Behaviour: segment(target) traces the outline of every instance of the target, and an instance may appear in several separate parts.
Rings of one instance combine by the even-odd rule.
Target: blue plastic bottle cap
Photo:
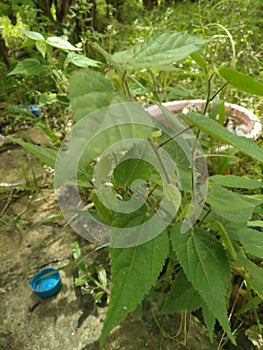
[[[62,286],[60,274],[55,268],[46,268],[34,276],[29,282],[30,285],[34,292],[39,296],[43,298],[49,297],[54,295],[57,294],[61,287]],[[55,272],[45,277],[42,277],[52,272]]]

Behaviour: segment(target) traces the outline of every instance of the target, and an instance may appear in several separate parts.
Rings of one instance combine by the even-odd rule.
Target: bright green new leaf
[[[254,179],[249,178],[245,177],[242,177],[234,175],[214,175],[209,178],[209,181],[216,185],[220,185],[225,187],[240,188],[250,189],[261,188],[263,187],[263,183]]]
[[[169,245],[169,241],[166,233],[165,232],[145,244],[134,247],[121,249],[111,249],[110,253],[111,257],[112,273],[112,289],[109,307],[100,339],[100,344],[103,345],[105,339],[112,329],[122,321],[128,314],[134,310],[155,283],[162,269],[168,253]]]
[[[59,37],[48,37],[46,40],[47,44],[49,44],[51,46],[62,49],[73,51],[77,51],[81,50],[77,48],[71,44],[67,41]]]
[[[219,322],[233,343],[234,340],[228,321],[226,305],[226,298],[230,280],[230,263],[222,246],[213,236],[206,231],[200,228],[196,228],[192,234],[182,234],[180,231],[180,224],[173,227],[171,234],[171,240],[173,248],[180,263],[188,279],[206,304],[209,310]]]
[[[36,32],[27,30],[20,28],[19,30],[24,34],[30,39],[37,41],[44,41],[45,39],[41,33]]]
[[[47,46],[46,41],[42,40],[39,40],[38,42],[37,40],[35,44],[37,49],[41,54],[45,59],[46,52],[47,50]]]
[[[24,148],[27,152],[31,153],[37,157],[44,163],[52,168],[55,168],[56,159],[57,153],[57,151],[55,150],[43,147],[19,140],[19,139],[8,137],[12,141],[17,143]]]
[[[206,133],[219,140],[225,143],[225,144],[229,144],[235,147],[242,152],[255,159],[263,163],[263,153],[261,149],[257,145],[254,141],[245,137],[242,137],[230,132],[224,127],[215,121],[200,114],[194,113],[189,113],[185,118],[194,125]]]
[[[17,63],[16,67],[7,75],[21,75],[32,76],[36,76],[43,72],[43,67],[40,62],[39,60],[32,58],[27,58],[29,59],[25,59]]]
[[[72,250],[73,251],[72,253],[73,257],[76,261],[78,269],[82,271],[83,273],[87,273],[87,270],[84,262],[83,259],[81,250],[79,246],[79,243],[76,241],[71,244]]]
[[[247,226],[252,227],[263,227],[263,221],[259,220],[251,220],[253,221],[248,221],[247,224]]]
[[[118,64],[123,65],[125,69],[136,69],[157,67],[161,67],[186,58],[192,53],[201,49],[201,47],[209,41],[197,38],[188,34],[175,32],[173,33],[164,33],[158,36],[151,36],[141,43],[124,51],[116,53],[112,56],[112,60]]]
[[[67,57],[68,61],[74,64],[75,66],[83,68],[92,67],[98,67],[100,64],[100,62],[89,58],[84,56],[85,55],[80,55],[73,52],[70,52]]]
[[[177,210],[178,210],[181,204],[181,193],[176,186],[172,185],[173,184],[169,184],[165,186],[164,187],[164,194],[166,198],[172,202]]]
[[[219,68],[219,73],[229,84],[238,89],[247,93],[256,95],[263,96],[263,84],[257,81],[248,75],[239,72],[233,69],[227,68],[221,68],[220,70]]]

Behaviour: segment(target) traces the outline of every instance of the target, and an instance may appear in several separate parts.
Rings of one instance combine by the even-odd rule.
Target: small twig
[[[0,214],[0,216],[4,216],[3,215],[8,207],[12,200],[12,196],[14,191],[14,189],[12,189],[9,195],[7,202],[2,210]]]

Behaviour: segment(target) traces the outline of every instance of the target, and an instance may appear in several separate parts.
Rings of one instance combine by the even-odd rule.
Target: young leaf
[[[29,39],[37,41],[41,41],[45,40],[45,39],[42,34],[37,32],[25,30],[25,29],[20,28],[19,30],[29,38]]]
[[[226,297],[230,279],[230,266],[229,261],[223,248],[217,240],[210,234],[206,231],[200,228],[196,228],[192,234],[182,234],[180,231],[180,225],[175,225],[171,233],[171,240],[173,248],[180,263],[188,279],[206,304],[209,310],[219,322],[233,343],[235,342],[228,322],[226,303]]]
[[[37,40],[35,44],[37,49],[41,54],[45,59],[45,57],[47,49],[47,45],[45,41],[43,40],[39,40],[38,42]]]
[[[195,113],[189,113],[185,118],[200,129],[206,133],[219,140],[227,144],[229,144],[235,147],[242,152],[255,159],[263,163],[263,153],[262,151],[253,140],[243,137],[242,137],[230,132],[224,127],[215,121],[202,115]]]
[[[87,272],[87,270],[84,262],[83,259],[80,247],[79,248],[79,243],[76,241],[77,242],[73,242],[71,245],[73,251],[72,254],[74,259],[76,260],[77,266],[82,272],[86,274]]]
[[[29,59],[25,59],[17,63],[16,67],[7,75],[17,75],[36,76],[43,72],[43,67],[40,62],[39,60],[32,58],[27,58]]]
[[[50,37],[46,39],[47,44],[49,44],[51,46],[62,49],[73,51],[77,51],[81,50],[75,47],[67,41],[61,38],[57,37]]]
[[[116,53],[112,56],[112,60],[118,64],[123,65],[125,69],[136,69],[156,67],[160,67],[171,64],[173,62],[184,59],[194,52],[199,50],[203,45],[209,41],[197,38],[188,34],[180,33],[164,33],[158,36],[152,36],[148,38],[142,43],[125,51]]]
[[[233,69],[227,68],[221,68],[220,70],[219,68],[219,73],[229,84],[238,89],[247,93],[256,95],[261,96],[263,96],[263,84],[260,83],[248,75],[239,72]]]
[[[24,148],[27,152],[31,153],[37,157],[44,163],[52,168],[56,168],[55,167],[57,152],[55,150],[43,147],[26,142],[20,140],[15,138],[9,137],[8,137],[10,140],[17,143]]]
[[[209,181],[216,185],[220,185],[225,187],[240,188],[250,189],[261,188],[263,187],[263,183],[254,179],[247,178],[234,175],[214,175],[209,178]]]
[[[145,244],[134,247],[121,249],[113,248],[110,250],[112,270],[112,289],[109,307],[100,339],[100,344],[103,345],[105,339],[112,329],[122,321],[128,314],[128,313],[133,311],[156,282],[161,271],[168,253],[169,243],[167,233],[165,232]]]

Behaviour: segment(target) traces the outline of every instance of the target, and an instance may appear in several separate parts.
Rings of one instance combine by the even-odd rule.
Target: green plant
[[[55,185],[58,192],[65,186],[79,186],[87,190],[81,198],[85,205],[76,209],[79,197],[72,207],[60,199],[60,205],[71,225],[78,230],[87,214],[104,225],[111,226],[110,243],[112,282],[110,302],[100,341],[102,346],[110,331],[141,303],[144,298],[157,298],[162,314],[180,311],[191,312],[201,307],[205,324],[212,342],[216,319],[234,345],[235,339],[228,320],[227,307],[233,276],[240,276],[259,298],[263,297],[262,268],[256,264],[256,258],[263,259],[263,251],[261,245],[262,233],[247,226],[262,220],[262,177],[249,178],[243,176],[214,174],[207,179],[204,162],[198,163],[202,158],[197,142],[210,138],[231,146],[238,151],[237,157],[242,153],[258,164],[263,164],[263,152],[253,141],[229,132],[217,119],[205,116],[209,102],[222,92],[228,84],[247,93],[263,96],[263,85],[252,78],[233,69],[223,67],[213,72],[207,78],[206,60],[197,52],[210,41],[179,33],[164,33],[150,38],[126,51],[110,54],[96,44],[95,48],[103,55],[114,75],[113,84],[100,73],[90,70],[83,70],[75,72],[70,83],[70,98],[75,124],[70,137],[58,153],[57,160],[55,151],[19,142],[25,148],[56,169]],[[132,102],[131,85],[136,84],[142,88],[141,82],[137,77],[136,72],[146,71],[155,81],[155,71],[172,69],[175,61],[187,59],[191,55],[196,62],[203,77],[203,81],[207,81],[206,104],[203,113],[190,112],[186,115],[177,116],[160,107],[161,119],[150,117],[142,107]],[[158,226],[158,221],[151,227],[151,231],[158,230],[158,234],[148,237],[143,228],[160,212],[169,218],[165,227]],[[90,226],[87,237],[101,243],[102,238],[96,235],[98,226]],[[118,141],[137,140],[126,144],[125,151],[110,147]],[[126,212],[121,210],[133,199],[137,200],[136,210]],[[148,100],[159,104],[158,88]],[[212,93],[211,82],[214,75],[220,84]],[[93,276],[81,265],[86,281]],[[164,150],[169,155],[171,162],[165,162]],[[132,120],[130,127],[121,123]],[[76,249],[76,259],[80,258],[80,252]],[[86,148],[88,136],[92,139]],[[134,183],[140,178],[144,183]],[[112,114],[116,117],[112,124]],[[126,229],[131,233],[125,236]],[[116,207],[110,206],[113,201]]]
[[[110,295],[110,291],[108,288],[108,283],[106,271],[104,267],[97,265],[93,264],[87,268],[82,255],[78,242],[74,242],[72,245],[73,252],[72,255],[80,274],[78,278],[77,276],[74,281],[76,287],[81,287],[84,293],[88,293],[93,294],[96,302],[100,302],[103,297],[107,297]]]

